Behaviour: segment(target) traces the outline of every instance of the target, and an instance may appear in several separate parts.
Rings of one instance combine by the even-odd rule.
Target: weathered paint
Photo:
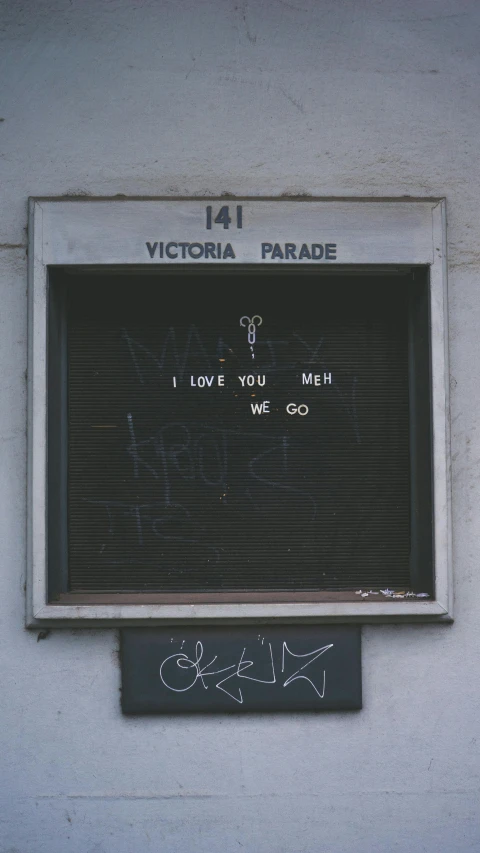
[[[174,2],[27,0],[4,8],[1,34],[1,187],[0,248],[2,405],[0,409],[1,556],[0,607],[2,670],[0,849],[4,853],[159,853],[210,853],[243,850],[253,853],[383,853],[387,850],[463,853],[480,847],[479,795],[480,575],[478,569],[480,510],[479,276],[480,271],[478,113],[480,9],[474,0],[364,0],[294,0]],[[117,634],[112,630],[54,630],[42,641],[24,627],[26,440],[26,202],[28,195],[223,195],[393,196],[448,197],[455,614],[454,625],[370,626],[363,631],[364,710],[356,715],[125,719],[120,715]]]

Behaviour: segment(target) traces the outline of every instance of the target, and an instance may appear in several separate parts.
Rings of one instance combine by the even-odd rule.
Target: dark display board
[[[150,277],[88,276],[68,282],[66,314],[68,369],[68,591],[208,592],[352,590],[390,585],[404,590],[410,586],[410,490],[408,324],[409,288],[401,276],[333,276],[224,272],[200,274],[196,271]]]
[[[128,628],[121,631],[122,709],[126,714],[208,711],[232,711],[305,710],[360,709],[362,705],[360,627],[356,626],[322,626],[279,625],[271,626],[159,628]]]

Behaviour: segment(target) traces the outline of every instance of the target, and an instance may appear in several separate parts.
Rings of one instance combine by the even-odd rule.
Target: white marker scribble
[[[303,679],[309,682],[319,697],[323,699],[325,694],[325,678],[326,680],[325,670],[323,670],[323,683],[322,690],[319,691],[313,681],[305,675],[301,674],[303,670],[332,647],[334,644],[329,644],[311,652],[302,654],[297,654],[290,651],[286,642],[284,642],[282,652],[282,674],[285,669],[285,652],[295,658],[310,658],[307,662],[286,679],[283,685],[285,687],[297,680]]]
[[[159,676],[164,687],[176,693],[188,692],[199,680],[204,690],[213,685],[241,706],[245,702],[240,679],[267,685],[277,685],[277,678],[272,643],[268,641],[269,659],[267,677],[260,678],[246,672],[260,663],[251,652],[250,659],[245,658],[248,646],[244,646],[238,660],[230,665],[215,669],[211,669],[219,657],[215,654],[207,664],[202,664],[204,649],[202,642],[198,640],[195,645],[195,654],[191,657],[181,651],[166,657],[162,662],[159,669]],[[318,697],[322,700],[325,696],[326,676],[324,669],[320,677],[321,685],[315,682],[314,678],[304,674],[305,669],[327,651],[333,647],[332,643],[305,653],[294,653],[288,648],[287,643],[283,640],[281,655],[281,671],[286,679],[279,686],[286,687],[301,679],[309,683]],[[304,663],[290,675],[286,675],[285,668],[288,655],[297,661],[301,659]],[[265,638],[259,635],[258,640],[263,645]],[[210,678],[215,679],[210,685],[205,682]],[[182,649],[185,643],[183,639],[180,648]],[[218,681],[218,675],[224,676]]]
[[[219,670],[209,672],[205,671],[214,663],[218,656],[216,654],[208,664],[200,669],[200,663],[203,656],[203,645],[199,640],[196,644],[196,659],[191,661],[185,653],[178,653],[168,656],[162,663],[159,670],[160,678],[165,687],[175,692],[183,692],[187,691],[193,687],[199,678],[203,687],[208,690],[208,686],[204,680],[205,677],[220,674],[235,667],[235,663]],[[185,670],[193,670],[193,680],[184,687],[174,687],[165,680],[163,672],[164,668],[168,661],[174,661],[178,669]]]

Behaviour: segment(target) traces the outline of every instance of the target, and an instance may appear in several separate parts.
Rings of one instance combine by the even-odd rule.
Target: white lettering
[[[286,407],[287,414],[293,415],[298,413],[299,415],[304,416],[308,414],[309,410],[308,406],[304,404],[300,404],[297,408],[297,405],[293,403],[289,403]]]
[[[252,387],[256,383],[261,387],[265,386],[265,375],[257,375],[256,380],[254,375],[242,376],[244,377],[238,376],[243,388],[245,386],[245,382],[247,386]]]
[[[204,388],[205,386],[212,387],[214,380],[214,376],[209,377],[205,376],[200,376],[195,378],[191,375],[191,386],[194,387]],[[174,382],[174,387],[176,387],[176,379]]]
[[[177,388],[176,387],[176,377],[173,377],[173,387]]]
[[[224,376],[222,375],[218,375],[218,386],[223,387],[224,385]]]
[[[251,403],[252,414],[257,414],[259,415],[269,413],[270,411],[269,409],[270,401],[265,401],[262,403]]]
[[[314,385],[318,387],[322,385],[321,375],[317,374],[315,375],[302,373],[302,384],[305,385],[312,384],[312,379]],[[323,384],[331,384],[332,382],[331,373],[324,373],[323,378]]]

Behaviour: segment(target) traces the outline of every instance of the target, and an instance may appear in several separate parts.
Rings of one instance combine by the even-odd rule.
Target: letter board
[[[411,488],[409,416],[411,404],[408,355],[410,276],[366,278],[267,275],[251,273],[175,274],[141,278],[81,279],[68,285],[68,558],[70,591],[156,592],[186,594],[305,593],[386,589],[425,591],[425,582],[414,578],[411,571]]]

